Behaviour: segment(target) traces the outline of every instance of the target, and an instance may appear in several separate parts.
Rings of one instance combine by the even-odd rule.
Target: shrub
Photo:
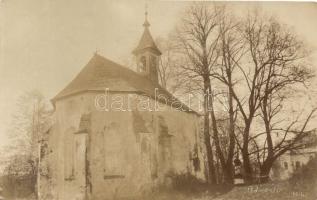
[[[179,174],[172,174],[170,175],[171,181],[171,185],[174,190],[183,192],[196,193],[207,188],[207,184],[201,180],[189,173],[183,173]]]
[[[27,197],[31,195],[36,193],[37,168],[36,162],[32,160],[29,156],[21,155],[22,156],[17,156],[5,167],[3,176],[2,177],[2,185],[4,192],[4,196],[9,197]]]

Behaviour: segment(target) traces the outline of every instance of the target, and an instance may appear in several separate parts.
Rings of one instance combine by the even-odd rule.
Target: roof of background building
[[[196,112],[192,110],[185,105],[157,83],[152,82],[151,80],[144,76],[140,75],[133,71],[127,68],[101,56],[96,53],[90,60],[87,64],[73,80],[60,92],[52,99],[53,105],[58,100],[81,92],[92,91],[105,91],[106,87],[109,91],[124,92],[139,93],[150,97],[154,99],[156,90],[156,94],[167,99],[167,104],[171,105],[172,101],[174,105],[178,107],[182,107],[183,111]]]

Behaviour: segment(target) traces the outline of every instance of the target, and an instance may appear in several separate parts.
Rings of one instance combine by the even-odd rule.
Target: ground
[[[257,185],[234,187],[232,190],[224,190],[223,188],[219,188],[208,190],[204,187],[199,190],[194,192],[190,191],[178,191],[172,190],[160,192],[153,193],[146,196],[141,199],[139,197],[137,200],[317,200],[317,187],[313,186],[308,190],[302,190],[292,186],[287,182],[280,182],[276,183],[273,183]],[[35,200],[34,196],[33,198],[13,199],[16,200]],[[130,200],[135,200],[137,199],[127,199]],[[12,198],[7,200],[13,200]]]
[[[312,186],[311,190],[305,190],[297,189],[293,187],[287,182],[279,182],[277,183],[273,183],[257,185],[236,187],[230,190],[225,192],[215,191],[205,191],[194,194],[190,194],[185,192],[164,192],[160,194],[156,194],[144,199],[145,200],[269,200],[317,200],[317,186]]]

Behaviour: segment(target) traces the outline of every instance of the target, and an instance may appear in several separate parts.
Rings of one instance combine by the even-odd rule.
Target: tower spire
[[[144,31],[138,45],[133,51],[132,53],[136,56],[137,66],[137,72],[141,75],[146,77],[150,79],[153,83],[158,84],[158,70],[159,58],[161,54],[152,37],[149,28],[150,24],[148,21],[148,8],[146,3],[145,8],[145,20],[143,24],[144,28]]]

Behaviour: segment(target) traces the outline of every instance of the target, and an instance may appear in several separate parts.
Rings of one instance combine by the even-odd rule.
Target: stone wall
[[[50,155],[46,161],[50,167],[51,172],[50,189],[43,187],[42,195],[47,194],[49,189],[55,199],[82,199],[88,197],[95,199],[112,199],[116,197],[136,196],[149,191],[160,184],[169,184],[169,174],[191,173],[204,180],[204,167],[201,151],[194,151],[200,141],[199,137],[198,116],[193,113],[178,111],[167,105],[159,104],[159,111],[137,109],[141,100],[138,95],[120,94],[110,94],[111,98],[120,95],[124,100],[124,106],[132,109],[118,110],[116,106],[106,110],[97,109],[95,102],[97,93],[86,93],[63,99],[56,102],[56,122],[50,131],[50,139],[49,143]],[[195,171],[193,164],[193,158],[194,152],[198,152],[199,161],[201,169]],[[75,152],[79,145],[86,145],[86,152],[79,154]],[[82,158],[86,159],[84,174],[83,169]],[[151,99],[148,103],[152,105],[158,104]],[[83,116],[87,117],[89,122],[83,120]]]

